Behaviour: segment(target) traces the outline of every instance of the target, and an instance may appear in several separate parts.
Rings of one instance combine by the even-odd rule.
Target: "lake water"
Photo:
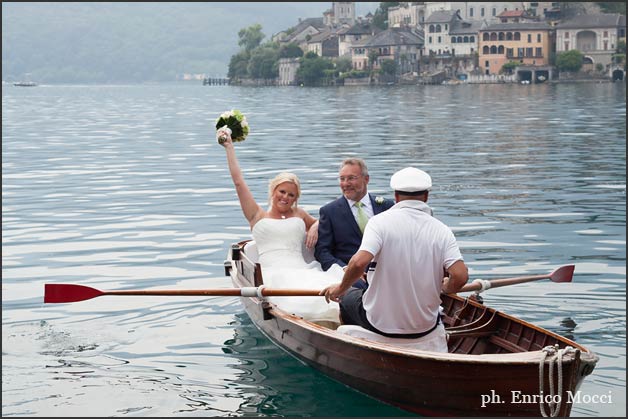
[[[2,416],[403,416],[407,413],[359,394],[300,363],[273,345],[253,327],[237,297],[105,297],[69,304],[43,304],[44,283],[79,283],[101,289],[193,289],[232,286],[222,267],[230,244],[251,237],[227,170],[224,150],[216,143],[213,122],[221,112],[237,107],[248,117],[252,134],[236,147],[245,176],[258,202],[266,202],[267,180],[280,171],[296,171],[303,184],[302,206],[311,213],[340,194],[336,179],[339,162],[347,156],[365,157],[371,173],[370,192],[391,197],[388,182],[393,172],[410,164],[430,173],[435,184],[429,200],[436,216],[454,229],[473,280],[542,274],[566,264],[576,264],[573,284],[558,284],[542,281],[486,291],[486,304],[573,339],[601,356],[597,367],[580,388],[587,395],[611,395],[612,403],[575,404],[572,416],[624,416],[626,412],[626,84],[485,85],[316,88],[251,88],[191,85],[2,87]]]

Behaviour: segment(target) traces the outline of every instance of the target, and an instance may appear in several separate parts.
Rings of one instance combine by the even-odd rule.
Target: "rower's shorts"
[[[412,334],[394,334],[382,332],[373,326],[368,320],[363,305],[362,297],[366,289],[352,287],[341,297],[339,305],[342,323],[348,325],[357,325],[366,329],[384,336],[393,338],[414,339],[420,338],[426,336],[436,329],[440,323],[440,314],[437,318],[437,320],[433,327],[424,332]]]

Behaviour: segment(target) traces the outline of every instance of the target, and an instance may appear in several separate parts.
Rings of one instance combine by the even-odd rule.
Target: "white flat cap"
[[[390,185],[393,190],[403,192],[416,192],[430,190],[432,185],[431,177],[425,172],[419,169],[412,167],[408,167],[398,171],[391,176]]]

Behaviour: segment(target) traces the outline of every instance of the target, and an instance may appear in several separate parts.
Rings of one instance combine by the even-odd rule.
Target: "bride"
[[[224,139],[222,144],[226,151],[228,166],[244,216],[248,221],[257,247],[265,286],[279,288],[322,289],[329,285],[339,283],[344,271],[339,267],[324,272],[318,262],[307,262],[304,257],[305,248],[310,249],[314,247],[318,238],[318,221],[304,210],[296,205],[301,192],[299,178],[291,173],[281,173],[271,180],[269,186],[269,207],[266,211],[256,202],[244,179],[238,163],[230,133],[226,131],[220,133]],[[327,303],[323,297],[266,297],[283,310],[315,321],[339,321],[339,308],[336,302]]]

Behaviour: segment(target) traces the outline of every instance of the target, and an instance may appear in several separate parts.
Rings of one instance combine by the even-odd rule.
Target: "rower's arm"
[[[466,265],[462,260],[458,260],[447,269],[449,276],[444,279],[443,284],[442,292],[448,294],[457,293],[467,282],[469,277],[468,274],[468,269]]]
[[[325,295],[326,301],[338,301],[341,296],[345,294],[348,289],[361,277],[369,263],[370,263],[374,256],[370,252],[363,250],[359,250],[350,260],[347,266],[342,280],[340,284],[329,286],[322,291],[320,295]]]

